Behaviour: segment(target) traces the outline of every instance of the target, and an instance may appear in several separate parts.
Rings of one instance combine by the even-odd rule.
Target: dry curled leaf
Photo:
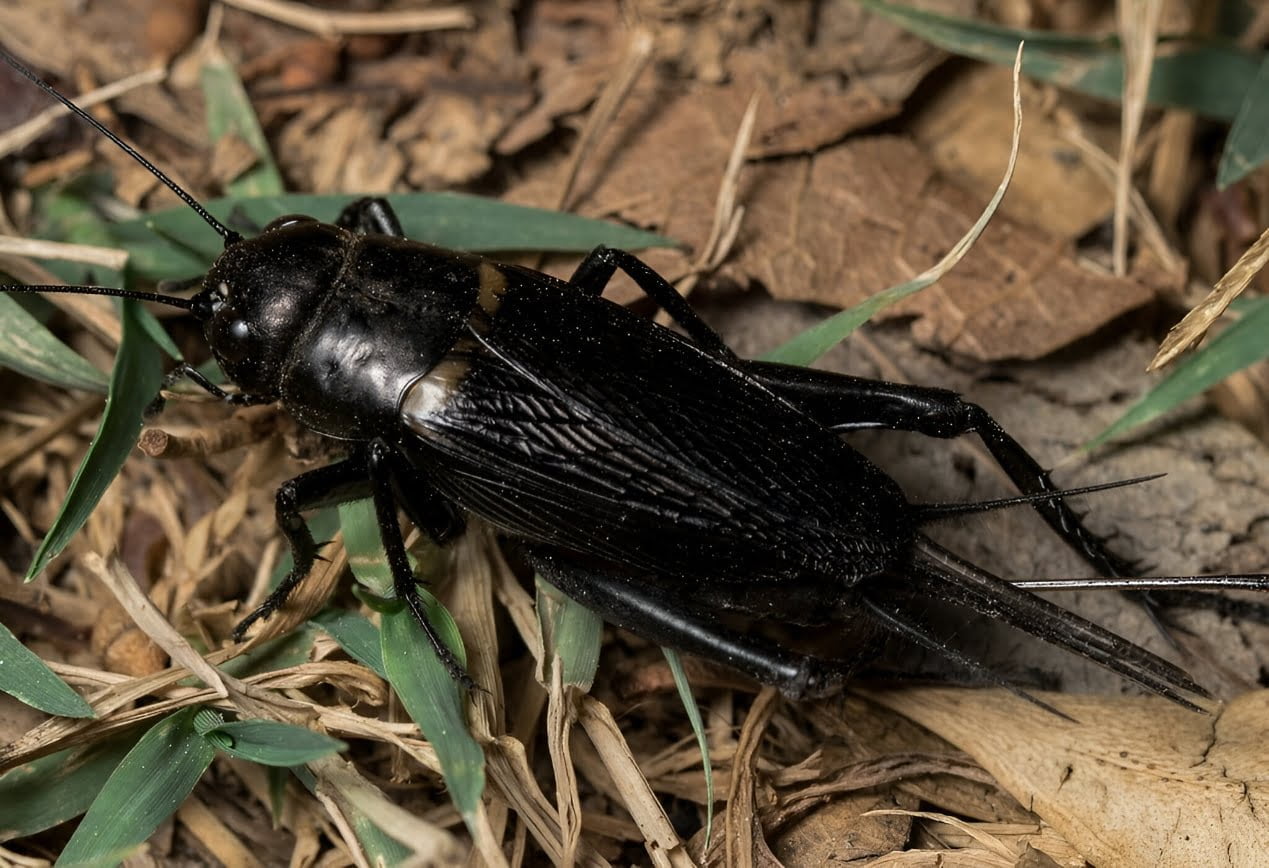
[[[1261,819],[1269,798],[1269,766],[1263,748],[1269,733],[1269,690],[1244,694],[1210,715],[1189,712],[1162,699],[1044,694],[1044,698],[1080,722],[1066,722],[1004,691],[924,688],[877,694],[873,698],[915,720],[965,750],[1094,864],[1124,866],[1174,866],[1208,864],[1217,855],[1231,865],[1254,865],[1269,849],[1269,826]]]

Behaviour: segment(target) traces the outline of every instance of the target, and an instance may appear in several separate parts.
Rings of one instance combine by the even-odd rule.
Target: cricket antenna
[[[0,287],[0,292],[13,293],[60,293],[80,295],[99,295],[160,303],[180,308],[187,311],[194,311],[194,304],[192,300],[146,292],[119,289],[111,287],[72,285],[6,285]]]
[[[213,217],[201,203],[132,147],[81,107],[36,75],[5,48],[0,47],[0,58],[41,89],[59,101],[71,112],[94,128],[136,161],[171,190],[223,238],[227,247],[241,240],[242,236]]]

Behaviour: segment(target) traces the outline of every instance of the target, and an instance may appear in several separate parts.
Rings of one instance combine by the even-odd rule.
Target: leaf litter
[[[469,28],[402,35],[331,36],[339,17],[296,2],[226,9],[219,40],[243,81],[289,188],[307,192],[455,188],[552,206],[576,164],[571,209],[652,229],[685,244],[647,257],[673,277],[692,275],[712,320],[750,356],[776,345],[813,319],[805,310],[711,291],[728,285],[838,308],[925,270],[958,239],[980,210],[1007,152],[1008,86],[853,3],[657,2],[630,6],[536,0],[515,12],[492,0],[462,5]],[[1031,650],[1037,666],[1095,694],[1052,700],[1079,705],[1086,730],[1067,730],[991,691],[908,689],[795,705],[691,659],[683,662],[703,709],[720,808],[707,849],[700,752],[659,649],[610,630],[591,694],[531,677],[546,648],[519,575],[479,537],[453,554],[439,586],[487,693],[470,697],[468,719],[485,752],[488,781],[479,852],[506,863],[803,864],[1158,864],[1147,857],[1256,846],[1263,830],[1235,800],[1262,782],[1264,695],[1254,691],[1269,636],[1204,612],[1185,617],[1187,647],[1204,681],[1233,701],[1212,720],[1115,694],[1120,686]],[[37,594],[17,584],[40,531],[49,526],[92,429],[91,402],[6,375],[12,396],[0,410],[8,535],[0,598],[4,621],[95,707],[97,720],[14,724],[0,753],[0,768],[12,769],[63,748],[82,748],[196,705],[310,726],[354,744],[347,757],[310,764],[311,786],[272,786],[257,766],[219,758],[169,830],[146,845],[153,860],[251,864],[287,858],[295,864],[367,864],[406,841],[421,860],[450,865],[473,846],[439,783],[440,761],[373,672],[303,622],[332,595],[349,604],[339,539],[291,607],[246,648],[222,645],[246,599],[260,599],[279,551],[270,502],[279,481],[323,459],[323,446],[272,414],[230,416],[210,403],[176,399],[145,442],[170,461],[131,460]],[[1186,281],[1144,229],[1132,236],[1123,277],[1113,277],[1108,233],[1118,160],[1101,163],[1069,135],[1115,154],[1120,111],[1045,85],[1032,85],[1020,166],[1001,210],[964,263],[856,347],[834,351],[825,362],[867,375],[881,356],[922,382],[956,388],[985,403],[1050,462],[1067,457],[1143,389],[1148,345],[1123,330],[1128,312],[1171,303]],[[1269,549],[1263,526],[1265,447],[1235,427],[1185,406],[1148,439],[1063,471],[1092,478],[1169,468],[1162,495],[1127,492],[1093,510],[1094,525],[1122,532],[1121,547],[1173,571],[1263,568]],[[167,88],[139,87],[109,104],[143,149],[208,197],[254,165],[235,142],[209,147],[198,90],[181,84],[182,53],[204,27],[199,3],[145,33],[157,14],[139,2],[89,8],[63,27],[64,4],[38,0],[0,10],[0,32],[67,84],[86,74],[91,86],[136,76],[154,56],[174,63]],[[966,451],[865,443],[903,462],[892,466],[911,489],[960,499],[998,490]],[[1048,540],[1021,554],[995,541],[1045,536],[1021,514],[955,531],[962,552],[1017,572],[1074,574],[1081,567]],[[1159,236],[1194,258],[1184,219],[1213,178],[1191,167],[1166,206],[1148,183],[1131,220],[1161,214]],[[1237,185],[1254,233],[1228,220],[1206,222],[1219,278],[1266,223],[1265,186],[1255,171]],[[1132,181],[1142,184],[1178,140],[1190,168],[1209,144],[1144,109]],[[55,323],[76,350],[106,369],[119,326],[107,306],[82,306],[95,331]],[[605,119],[593,109],[639,27],[650,35],[650,59]],[[1085,35],[1115,22],[1025,3],[999,5],[1011,22]],[[108,572],[133,575],[146,599],[113,609],[89,558],[119,545]],[[1138,641],[1155,641],[1147,624],[1106,595],[1076,605]],[[170,203],[166,194],[93,141],[129,192],[120,197],[145,209]],[[56,855],[71,833],[63,826],[5,844],[24,858]],[[202,686],[167,658],[174,649],[220,667],[225,693]],[[1148,808],[1165,816],[1220,809],[1200,835],[1130,814]],[[54,180],[65,177],[58,144],[39,142],[23,158]],[[757,105],[744,165],[727,167],[749,104]],[[363,21],[412,11],[391,2],[358,6]],[[947,16],[973,15],[971,3],[924,4]],[[24,222],[30,209],[16,189],[5,208]],[[263,668],[229,677],[223,666],[236,657]],[[242,804],[283,805],[277,833],[263,811]],[[1081,785],[1109,794],[1101,802],[1079,796]],[[63,121],[53,135],[88,139]],[[304,15],[308,33],[276,19]]]

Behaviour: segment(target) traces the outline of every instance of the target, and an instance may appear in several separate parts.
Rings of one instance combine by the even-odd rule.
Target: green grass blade
[[[50,669],[38,656],[24,646],[8,628],[0,623],[0,690],[39,710],[58,716],[77,718],[90,718],[95,716],[93,709],[84,699]]]
[[[346,743],[306,728],[275,721],[252,719],[220,724],[206,734],[219,750],[236,757],[269,766],[288,767],[316,760],[328,755],[340,752],[348,748]]]
[[[381,650],[389,681],[409,714],[436,750],[451,799],[473,835],[477,835],[476,820],[485,781],[483,751],[468,730],[463,692],[450,676],[408,610],[402,606],[382,615]],[[461,661],[465,658],[457,627],[449,613],[429,594],[421,591],[428,613],[429,621]]]
[[[701,752],[706,787],[707,807],[705,849],[708,849],[712,833],[712,826],[714,810],[714,781],[706,731],[699,707],[693,695],[678,652],[669,648],[662,648],[670,668],[680,697],[686,711]]]
[[[142,312],[135,302],[125,300],[121,303],[122,338],[112,374],[105,410],[97,432],[71,483],[67,496],[52,526],[44,537],[26,574],[26,580],[31,581],[60,552],[83,524],[121,468],[126,458],[133,448],[141,428],[144,409],[158,392],[162,377],[160,348],[141,321]]]
[[[87,748],[61,751],[12,769],[0,777],[0,842],[32,835],[57,825],[83,813],[88,809],[113,771],[135,743],[136,738],[125,736],[95,743]]]
[[[618,224],[457,193],[399,193],[385,196],[397,212],[408,238],[450,248],[482,252],[536,250],[551,252],[587,252],[600,244],[630,249],[674,245],[673,241],[662,236]],[[182,207],[163,211],[135,220],[111,225],[112,244],[129,250],[129,272],[148,280],[178,279],[202,272],[223,249],[223,242],[189,209]],[[282,215],[299,213],[330,221],[356,196],[327,194],[288,194],[255,198],[216,199],[205,204],[218,219],[228,220],[231,211],[260,227]],[[166,239],[181,239],[180,247]]]
[[[334,609],[326,609],[309,621],[329,634],[340,646],[350,656],[386,680],[387,673],[384,667],[380,645],[381,641],[378,628],[365,617],[357,613]]]
[[[188,708],[161,720],[147,732],[117,766],[96,798],[57,861],[57,866],[105,866],[117,864],[142,843],[180,806],[215,757],[215,751],[211,743],[196,732],[192,723],[197,708]]]
[[[537,611],[548,661],[556,654],[560,657],[562,682],[585,691],[590,691],[597,670],[602,639],[603,621],[599,616],[577,603],[539,576],[536,580],[537,592]]]
[[[362,499],[338,505],[338,516],[351,569],[357,581],[376,597],[391,598],[395,595],[394,582],[382,546],[375,509],[371,499]]]
[[[1218,187],[1224,189],[1242,178],[1269,159],[1269,56],[1261,64],[1255,81],[1248,90],[1227,139],[1218,170]]]
[[[0,365],[46,383],[67,388],[79,389],[105,393],[108,382],[107,376],[56,337],[8,294],[0,294]]]
[[[380,654],[384,673],[409,714],[435,748],[452,801],[475,836],[475,822],[485,782],[483,752],[469,732],[465,712],[465,696],[436,655],[422,631],[407,609],[396,603],[381,607]],[[383,551],[373,503],[368,499],[339,505],[339,515],[350,566],[359,583],[380,599],[394,596],[393,580]],[[451,616],[428,592],[420,591],[428,610],[429,621],[460,660],[465,660],[461,636]]]
[[[1173,370],[1111,425],[1082,447],[1092,449],[1171,410],[1187,400],[1196,396],[1235,372],[1269,356],[1269,297],[1246,304],[1241,318],[1215,337],[1204,347],[1176,364]]]
[[[952,53],[1002,65],[1012,65],[1019,41],[1028,44],[1022,68],[1027,75],[1063,87],[1116,102],[1121,100],[1123,85],[1123,57],[1116,37],[1089,37],[1002,26],[981,21],[940,14],[884,0],[859,0],[861,5],[897,23],[901,27]],[[1210,42],[1190,45],[1157,56],[1152,69],[1147,100],[1153,105],[1181,108],[1221,120],[1234,120],[1257,75],[1263,55],[1243,52],[1231,43]]]
[[[918,278],[878,292],[856,305],[826,318],[783,344],[762,355],[761,360],[793,365],[809,365],[848,336],[882,309],[932,284],[934,278]]]
[[[248,97],[232,65],[218,52],[213,52],[202,68],[200,78],[206,105],[206,122],[213,145],[227,135],[233,135],[246,142],[254,151],[257,157],[256,164],[228,184],[227,191],[233,196],[260,196],[281,194],[284,189],[282,178],[268,147],[267,142]]]

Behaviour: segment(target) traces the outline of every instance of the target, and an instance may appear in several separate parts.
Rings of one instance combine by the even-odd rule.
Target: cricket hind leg
[[[579,265],[568,282],[595,296],[600,296],[618,268],[632,278],[642,291],[674,320],[694,340],[706,351],[728,359],[736,359],[735,355],[715,330],[708,326],[679,291],[661,275],[637,257],[625,251],[600,245],[592,250]]]
[[[836,430],[878,428],[913,432],[945,440],[973,433],[978,435],[996,462],[1023,494],[1059,493],[1047,470],[984,409],[949,390],[899,384],[767,362],[745,362],[743,368],[761,383],[799,407],[821,423]],[[1089,531],[1068,504],[1059,498],[1031,504],[1057,534],[1100,573],[1110,576],[1131,576],[1137,573],[1138,565],[1109,551],[1103,538]]]
[[[652,642],[724,664],[763,683],[777,687],[787,696],[794,699],[830,694],[839,690],[859,665],[871,659],[879,648],[877,643],[864,641],[854,659],[832,660],[795,651],[757,633],[732,629],[668,583],[608,571],[602,566],[585,565],[567,553],[541,546],[524,548],[525,559],[555,587],[608,622],[624,628]]]

